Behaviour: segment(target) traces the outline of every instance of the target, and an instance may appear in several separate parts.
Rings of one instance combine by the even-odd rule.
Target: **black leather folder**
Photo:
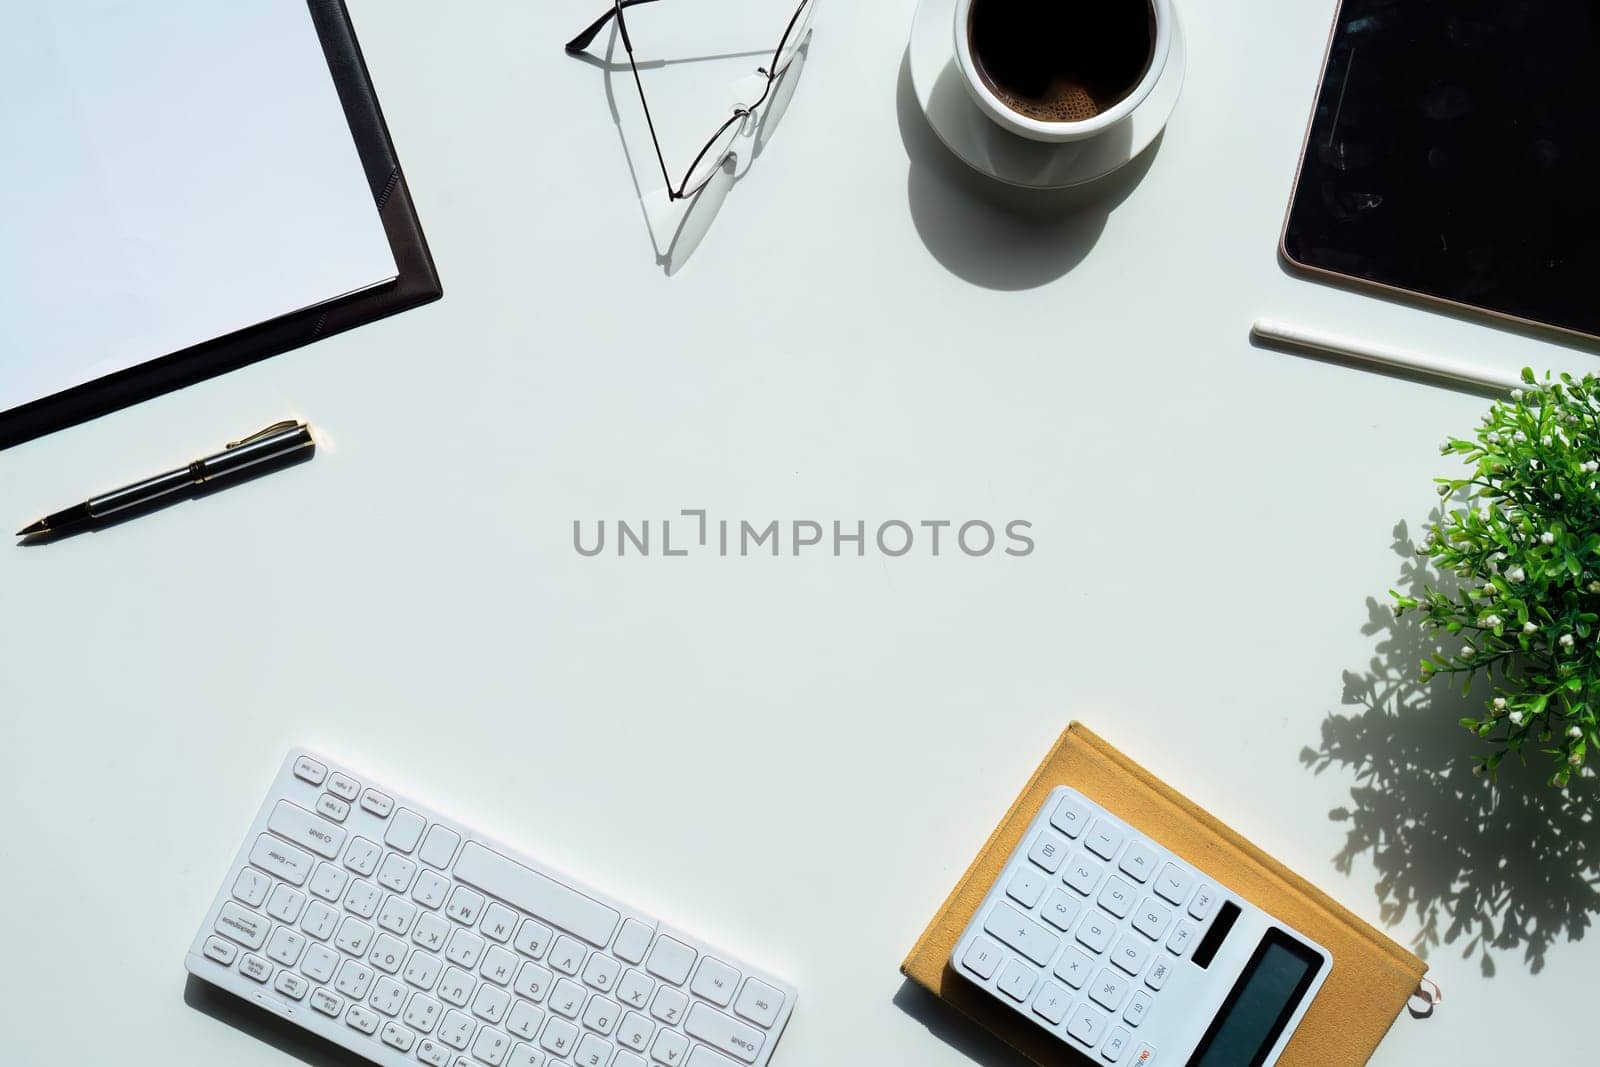
[[[442,297],[442,288],[343,0],[307,0],[398,269],[397,280],[217,338],[0,413],[0,450],[312,342]]]

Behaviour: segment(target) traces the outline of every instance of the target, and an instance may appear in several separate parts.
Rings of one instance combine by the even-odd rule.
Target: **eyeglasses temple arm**
[[[619,10],[651,2],[655,0],[621,0],[565,45],[565,51],[569,54],[578,54],[585,50],[599,33],[614,18],[618,18]],[[631,44],[624,21],[619,18],[618,23],[626,50],[632,53]]]

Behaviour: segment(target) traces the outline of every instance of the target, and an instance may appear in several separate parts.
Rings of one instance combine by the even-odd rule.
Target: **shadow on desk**
[[[990,1033],[907,978],[895,994],[893,1002],[897,1008],[927,1029],[929,1033],[980,1067],[1033,1067],[1032,1062]]]
[[[371,1061],[350,1052],[290,1022],[191,975],[187,979],[184,991],[184,1001],[190,1007],[275,1048],[281,1052],[311,1067],[371,1067]]]
[[[1419,955],[1457,944],[1464,959],[1477,955],[1483,975],[1494,976],[1499,953],[1518,953],[1531,972],[1538,974],[1553,943],[1581,940],[1600,911],[1600,789],[1591,775],[1560,791],[1546,785],[1546,756],[1536,751],[1526,766],[1508,757],[1495,784],[1474,776],[1472,756],[1486,751],[1457,721],[1481,715],[1485,691],[1480,685],[1470,697],[1444,677],[1425,685],[1418,681],[1418,664],[1440,644],[1423,629],[1418,612],[1397,619],[1388,605],[1371,598],[1365,634],[1382,636],[1366,669],[1345,671],[1343,704],[1359,709],[1324,720],[1319,747],[1303,749],[1300,760],[1317,775],[1336,768],[1353,776],[1350,805],[1332,810],[1329,818],[1348,825],[1345,844],[1333,861],[1347,875],[1359,857],[1367,856],[1376,869],[1381,921],[1388,927],[1414,927],[1411,945]],[[1403,561],[1398,591],[1421,596],[1424,583],[1449,588],[1420,558],[1404,522],[1395,528],[1394,549]]]
[[[1160,137],[1143,153],[1113,174],[1078,187],[1059,191],[1027,189],[1011,186],[974,171],[940,141],[922,110],[911,78],[909,52],[902,59],[897,88],[897,123],[910,163],[908,198],[913,222],[927,250],[951,273],[975,285],[994,290],[1018,291],[1036,288],[1063,277],[1083,261],[1096,244],[1112,211],[1122,203],[1147,173],[1162,143]]]

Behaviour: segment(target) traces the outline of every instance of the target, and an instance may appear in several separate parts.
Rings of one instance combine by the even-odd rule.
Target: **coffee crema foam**
[[[973,0],[968,29],[972,53],[981,78],[996,97],[1010,109],[1035,121],[1069,123],[1091,120],[1127,98],[1143,79],[1153,57],[1156,33],[1154,10],[1149,0]]]

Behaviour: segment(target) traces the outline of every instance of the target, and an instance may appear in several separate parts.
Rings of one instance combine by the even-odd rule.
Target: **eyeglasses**
[[[746,121],[767,99],[775,82],[791,65],[806,38],[816,6],[815,0],[801,0],[767,66],[758,68],[757,74],[761,77],[759,88],[752,86],[749,92],[757,97],[752,103],[736,105],[732,114],[716,131],[696,156],[681,181],[674,182],[658,138],[627,28],[625,10],[654,0],[615,0],[614,7],[565,45],[566,53],[574,55],[583,52],[614,17],[626,51],[669,197],[673,200],[687,199],[705,187],[732,154],[735,142]]]

